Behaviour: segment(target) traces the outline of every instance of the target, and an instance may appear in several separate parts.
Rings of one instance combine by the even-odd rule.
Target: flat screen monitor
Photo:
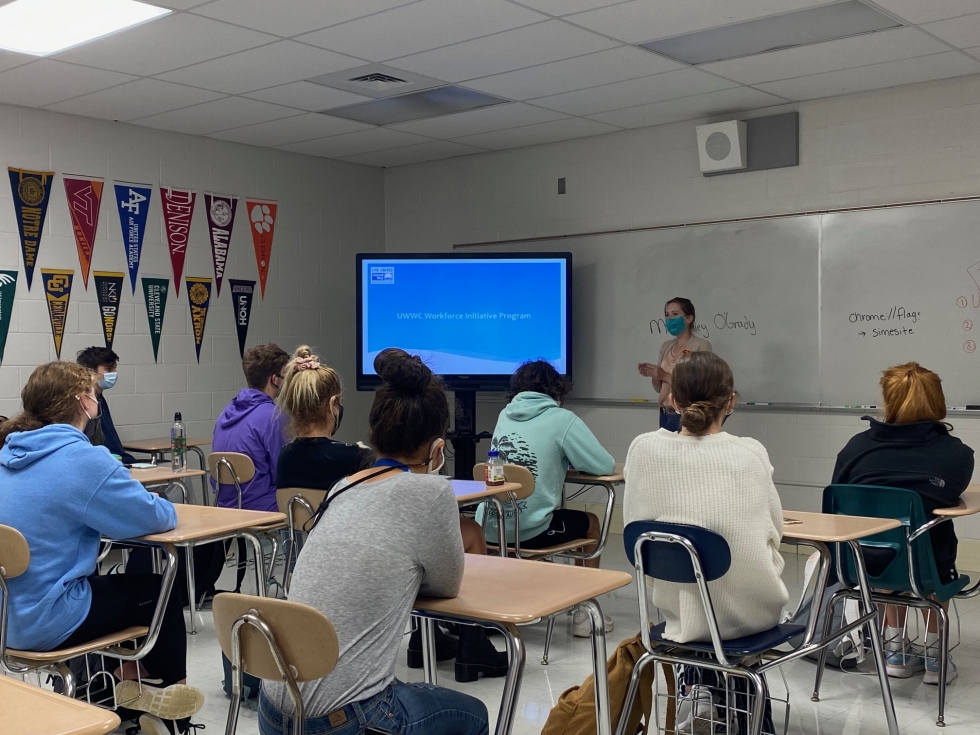
[[[374,359],[381,350],[396,346],[419,356],[453,390],[499,391],[506,389],[513,371],[525,361],[541,358],[550,362],[562,375],[572,378],[571,299],[572,254],[568,253],[471,253],[463,254],[361,254],[357,255],[357,389],[371,390],[381,382],[374,369]]]

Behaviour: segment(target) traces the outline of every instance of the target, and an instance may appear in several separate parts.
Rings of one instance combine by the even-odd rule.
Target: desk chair
[[[944,522],[953,521],[950,517],[927,518],[921,497],[912,490],[878,486],[837,484],[826,487],[823,496],[823,513],[895,519],[901,522],[903,526],[860,541],[874,602],[928,610],[937,615],[940,657],[937,726],[944,726],[946,684],[949,656],[949,619],[941,604],[950,600],[972,597],[980,593],[980,581],[969,590],[970,577],[962,575],[946,584],[941,583],[928,531]],[[845,598],[860,599],[853,557],[849,547],[841,545],[836,554],[837,574],[844,586],[831,600],[825,627],[829,631],[830,614],[838,602]],[[826,654],[823,649],[818,666],[814,695],[818,695]]]
[[[515,511],[515,541],[513,554],[519,558],[542,560],[552,560],[556,558],[569,559],[590,559],[598,557],[603,550],[606,534],[602,533],[599,541],[592,539],[580,539],[541,549],[527,549],[521,550],[519,542],[519,514],[516,501],[526,499],[534,492],[535,478],[530,470],[520,465],[508,463],[504,465],[505,481],[521,484],[522,489],[515,493],[508,493]],[[541,665],[548,665],[550,648],[555,627],[556,617],[552,616],[548,618],[546,637]],[[485,463],[479,463],[474,466],[473,475],[475,480],[485,480]],[[602,522],[602,527],[607,530],[611,519],[608,513]],[[596,547],[591,553],[577,552],[591,546]],[[499,551],[498,546],[488,543],[488,549]],[[503,518],[497,522],[505,522]]]
[[[773,649],[804,633],[806,626],[781,624],[757,634],[725,641],[721,639],[707,583],[723,577],[732,565],[730,547],[722,536],[712,531],[695,526],[647,521],[637,521],[627,525],[624,532],[624,543],[628,558],[634,566],[638,592],[641,636],[645,652],[635,664],[622,712],[629,712],[637,693],[643,669],[652,661],[696,667],[746,679],[752,688],[750,727],[740,727],[741,735],[760,735],[767,693],[761,674],[799,656],[804,648],[770,658]],[[696,584],[710,633],[710,641],[679,644],[664,638],[665,622],[651,627],[646,589],[646,577],[657,580],[679,583]],[[623,717],[617,728],[616,735],[624,735],[627,718]]]
[[[277,504],[279,512],[283,513],[287,516],[288,532],[288,549],[285,554],[285,563],[283,575],[283,589],[288,592],[291,580],[292,571],[302,543],[301,539],[308,533],[306,525],[314,516],[318,507],[326,496],[328,491],[305,488],[277,488]]]
[[[222,652],[231,662],[231,697],[225,733],[231,735],[236,731],[242,687],[242,674],[247,673],[258,678],[283,682],[294,707],[293,734],[304,735],[304,707],[298,683],[320,679],[328,675],[335,667],[339,656],[339,647],[335,631],[329,619],[314,608],[296,602],[231,593],[222,593],[214,598],[213,607],[215,626]]]
[[[77,646],[41,652],[10,649],[7,644],[7,632],[9,597],[7,581],[23,574],[30,565],[30,549],[22,533],[11,527],[0,524],[0,591],[2,598],[0,605],[0,668],[7,673],[20,675],[32,671],[46,671],[62,681],[62,693],[69,697],[75,697],[77,683],[67,661],[93,653],[121,661],[139,660],[151,650],[159,634],[164,613],[176,574],[176,557],[170,558],[165,570],[161,591],[150,626],[134,626]],[[132,641],[135,647],[129,648],[121,645]],[[140,638],[144,639],[138,646],[134,643]],[[114,702],[114,694],[112,710],[120,703]]]

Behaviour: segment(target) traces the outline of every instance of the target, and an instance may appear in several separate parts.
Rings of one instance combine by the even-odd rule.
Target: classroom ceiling
[[[862,0],[863,5],[884,13],[884,21],[848,32],[843,10],[855,11],[852,0],[502,0],[154,0],[175,11],[164,18],[41,59],[0,50],[0,102],[38,108],[385,167],[538,144],[873,89],[980,73],[980,0]],[[790,33],[777,46],[789,45],[815,22],[806,13],[822,8],[824,20],[844,38],[758,53],[758,34]],[[707,58],[720,47],[751,54],[693,65],[671,58]]]

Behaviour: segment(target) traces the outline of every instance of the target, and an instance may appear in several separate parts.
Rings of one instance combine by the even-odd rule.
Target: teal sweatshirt
[[[25,536],[32,554],[27,571],[8,582],[10,597],[8,643],[12,648],[44,651],[54,649],[82,624],[91,608],[92,592],[87,577],[95,572],[101,536],[121,540],[172,529],[177,521],[172,503],[149,492],[102,446],[94,447],[80,430],[67,424],[52,424],[36,430],[10,434],[0,452],[0,524],[12,526]]]
[[[560,506],[565,474],[570,464],[580,471],[598,475],[612,473],[615,468],[614,458],[605,450],[583,421],[572,412],[562,408],[549,396],[535,392],[521,392],[500,412],[492,440],[492,448],[498,450],[504,462],[526,466],[535,477],[535,489],[532,495],[519,503],[521,542],[533,538],[549,528],[554,510]],[[485,503],[479,510],[477,520],[483,524],[488,539],[495,542],[497,538],[496,513]],[[507,541],[514,542],[514,525],[506,522]],[[504,503],[505,518],[512,518],[513,512],[510,503]]]

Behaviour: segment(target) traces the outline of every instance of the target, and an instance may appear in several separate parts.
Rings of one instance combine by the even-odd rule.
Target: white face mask
[[[430,448],[430,458],[428,464],[428,473],[436,475],[439,474],[445,463],[445,441],[441,439],[435,439]],[[438,454],[438,464],[433,468],[433,464],[436,460]]]

